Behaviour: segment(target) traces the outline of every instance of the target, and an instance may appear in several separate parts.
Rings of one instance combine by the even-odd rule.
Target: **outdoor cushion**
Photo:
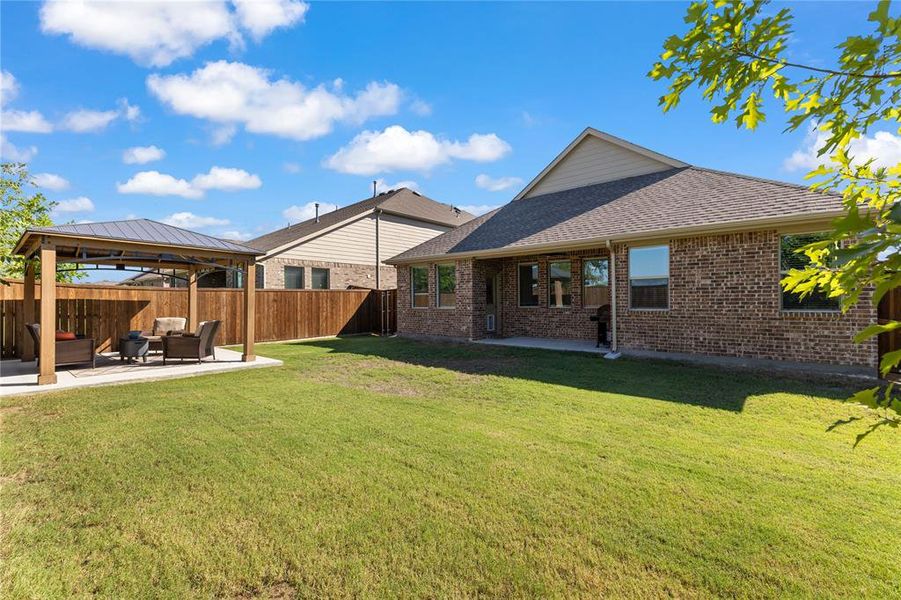
[[[164,335],[172,331],[183,331],[185,328],[187,323],[187,319],[179,317],[161,317],[154,320],[152,335]]]
[[[77,335],[73,332],[57,331],[55,335],[56,341],[75,340]]]

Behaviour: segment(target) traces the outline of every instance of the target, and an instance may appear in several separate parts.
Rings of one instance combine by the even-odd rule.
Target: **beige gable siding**
[[[672,168],[671,166],[593,136],[588,136],[580,143],[538,183],[523,197],[530,197],[614,180],[657,172]]]
[[[375,216],[368,215],[315,238],[292,247],[278,254],[278,258],[357,264],[374,265],[376,261],[375,244]],[[396,216],[383,214],[380,218],[379,228],[380,246],[380,260],[384,261],[436,236],[449,230],[449,227],[436,225]]]
[[[379,228],[380,238],[380,258],[382,262],[410,249],[443,233],[449,231],[450,227],[427,223],[392,215],[383,214],[380,218]]]

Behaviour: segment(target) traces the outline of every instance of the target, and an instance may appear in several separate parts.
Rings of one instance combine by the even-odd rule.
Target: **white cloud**
[[[249,233],[236,230],[226,230],[218,234],[218,237],[225,239],[244,241],[249,239],[254,236]]]
[[[53,212],[58,213],[88,212],[92,212],[96,209],[93,203],[88,197],[82,196],[66,200],[59,201],[53,209]]]
[[[199,190],[208,190],[213,189],[225,191],[234,191],[252,189],[256,189],[262,186],[261,180],[256,174],[251,174],[242,169],[218,167],[213,166],[207,174],[201,174],[196,176],[192,181],[192,185]]]
[[[410,188],[408,189],[419,191],[419,186],[416,181],[408,180],[399,181],[394,184],[387,183],[385,179],[381,178],[376,180],[376,193],[386,192],[390,190],[396,190],[402,188]]]
[[[340,172],[361,175],[367,175],[398,170],[427,172],[439,165],[458,159],[486,162],[498,160],[510,152],[510,145],[495,134],[472,134],[466,142],[443,140],[427,131],[421,130],[410,132],[398,124],[381,131],[363,131],[350,142],[324,161],[325,166]]]
[[[458,206],[457,208],[470,213],[477,216],[484,214],[498,208],[499,205],[479,204],[481,205],[466,205]]]
[[[303,21],[309,5],[303,2],[292,0],[264,1],[256,0],[233,0],[238,18],[242,26],[250,33],[254,40],[258,42],[268,35],[273,30],[282,27],[287,27]]]
[[[78,133],[93,132],[97,132],[103,130],[114,120],[119,116],[119,112],[114,110],[106,111],[100,111],[81,109],[67,114],[61,123],[61,127],[66,130]]]
[[[19,85],[16,79],[10,72],[3,70],[0,74],[0,106],[1,106],[16,98],[19,91]]]
[[[302,168],[298,163],[292,162],[285,162],[283,165],[283,170],[288,173],[292,174],[296,174],[301,172]]]
[[[215,226],[223,226],[229,224],[229,220],[211,217],[196,215],[190,212],[176,212],[162,219],[162,222],[174,226],[189,229],[197,229]]]
[[[262,183],[258,176],[241,169],[213,166],[208,173],[196,175],[191,181],[156,171],[143,171],[136,174],[126,182],[117,184],[117,192],[124,194],[143,194],[161,196],[179,196],[184,198],[193,199],[201,198],[207,190],[235,191],[260,188]]]
[[[243,33],[247,32],[257,42],[276,28],[290,26],[303,21],[309,5],[298,0],[234,0],[231,4],[221,0],[201,2],[168,1],[116,2],[100,0],[51,0],[44,3],[40,11],[41,29],[46,34],[67,35],[72,42],[84,46],[126,55],[141,65],[163,67],[180,58],[191,56],[198,48],[220,39],[227,40],[232,47],[239,48],[243,46]]]
[[[522,185],[522,179],[517,177],[505,177],[493,178],[486,174],[478,174],[475,179],[475,184],[480,188],[495,192],[502,191],[514,186]]]
[[[428,116],[432,114],[432,106],[428,103],[420,99],[415,99],[410,102],[410,108],[412,112],[420,116]]]
[[[901,163],[901,137],[885,131],[878,131],[872,136],[867,136],[853,140],[849,146],[849,153],[857,164],[863,163],[870,159],[874,159],[876,167],[890,167]],[[823,164],[827,164],[831,162],[827,155],[817,157],[817,150],[824,145],[828,136],[826,132],[810,129],[801,147],[784,160],[783,168],[789,171],[812,170]]]
[[[215,146],[222,146],[229,143],[237,132],[237,126],[230,124],[215,127],[211,135],[211,143]]]
[[[48,189],[54,191],[61,191],[70,188],[70,182],[64,178],[56,174],[48,173],[37,173],[32,178],[35,184],[39,187]]]
[[[124,151],[122,159],[125,164],[144,164],[162,159],[166,156],[166,152],[162,149],[153,145],[148,146],[138,146],[129,148]]]
[[[285,78],[271,79],[269,71],[238,62],[218,61],[211,62],[189,74],[166,75],[152,74],[147,79],[148,89],[174,112],[208,120],[225,127],[243,126],[247,132],[274,135],[302,141],[320,137],[329,133],[337,122],[361,123],[372,117],[396,114],[403,95],[401,89],[393,83],[371,82],[365,89],[353,96],[346,95],[337,90],[332,91],[321,85],[311,89]]]
[[[127,121],[132,123],[137,121],[140,119],[141,113],[140,107],[135,105],[131,105],[125,97],[118,100],[119,110],[119,115]]]
[[[282,216],[290,223],[299,223],[311,219],[315,217],[315,202],[309,202],[303,205],[293,205],[282,211]],[[322,206],[320,203],[320,214],[322,214]]]
[[[53,129],[51,123],[46,120],[40,112],[36,111],[30,111],[11,110],[7,111],[3,111],[0,117],[0,125],[3,131],[15,131],[35,133],[50,133]]]
[[[38,152],[37,147],[32,145],[26,148],[19,148],[7,139],[5,135],[0,134],[0,156],[8,161],[28,163]]]

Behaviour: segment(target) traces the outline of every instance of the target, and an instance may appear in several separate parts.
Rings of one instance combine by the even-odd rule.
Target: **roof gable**
[[[572,142],[513,199],[515,200],[637,176],[660,172],[670,169],[688,166],[687,164],[592,128],[587,128]]]

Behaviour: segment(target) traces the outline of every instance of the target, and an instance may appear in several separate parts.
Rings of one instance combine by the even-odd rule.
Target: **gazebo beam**
[[[29,362],[34,360],[36,351],[32,338],[24,326],[35,322],[35,265],[33,260],[25,260],[23,303],[23,319],[21,336],[22,344],[21,360],[24,362]]]
[[[56,313],[56,250],[52,242],[46,242],[41,245],[40,253],[41,269],[40,333],[38,385],[55,384],[57,380],[55,371],[56,355],[56,343],[55,339],[56,327],[55,319]]]
[[[242,357],[242,361],[249,362],[255,360],[254,340],[255,326],[255,261],[250,260],[245,263],[246,265],[244,280],[244,344]]]
[[[198,275],[196,270],[193,266],[188,269],[187,293],[188,295],[188,330],[196,332],[198,330],[199,320],[198,293]]]

